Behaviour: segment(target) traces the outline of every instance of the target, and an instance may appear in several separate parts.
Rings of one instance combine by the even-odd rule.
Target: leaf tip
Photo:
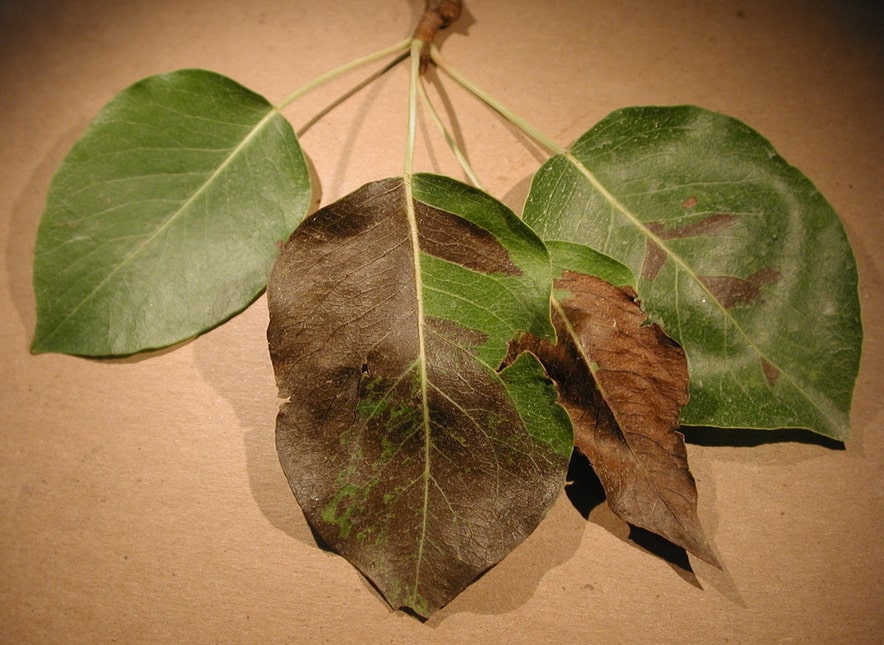
[[[58,351],[52,347],[50,343],[47,342],[44,336],[38,332],[35,335],[30,344],[29,350],[32,355],[36,355]]]
[[[706,563],[723,572],[723,566],[709,543],[703,535],[700,535],[698,541],[686,550]]]

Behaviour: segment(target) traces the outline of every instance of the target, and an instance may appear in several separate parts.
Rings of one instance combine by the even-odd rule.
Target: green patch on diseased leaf
[[[359,420],[380,423],[389,427],[397,427],[403,424],[410,425],[421,413],[421,409],[410,404],[406,401],[417,400],[419,385],[415,378],[416,369],[411,369],[405,377],[411,384],[411,398],[403,399],[391,395],[395,390],[395,383],[391,383],[390,379],[379,377],[371,377],[363,380],[360,386],[360,397],[356,412]]]
[[[352,526],[350,518],[354,511],[357,507],[356,502],[363,495],[364,491],[360,488],[351,484],[347,484],[339,490],[337,494],[329,503],[322,512],[322,517],[323,521],[337,526],[340,538],[346,538],[349,536]]]
[[[550,241],[546,243],[549,252],[555,278],[560,277],[563,271],[567,270],[597,277],[617,286],[635,286],[635,279],[632,272],[626,265],[587,246],[561,241]]]
[[[563,458],[569,458],[573,447],[573,434],[569,431],[570,421],[567,414],[563,408],[555,404],[558,396],[556,389],[540,362],[531,354],[523,353],[514,362],[501,371],[500,376],[510,396],[515,402],[526,431],[533,440],[547,445],[553,455]]]

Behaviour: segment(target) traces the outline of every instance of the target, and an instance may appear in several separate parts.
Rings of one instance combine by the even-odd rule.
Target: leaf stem
[[[482,184],[465,155],[450,132],[445,125],[430,98],[423,80],[422,75],[418,87],[422,104],[427,110],[432,119],[443,136],[452,152],[455,156],[471,183],[477,188],[482,189]]]
[[[391,70],[409,56],[409,51],[403,51],[394,59],[381,68],[377,70],[330,103],[324,108],[312,117],[296,131],[296,135],[300,138],[314,125],[322,118],[359,91]]]
[[[336,78],[353,70],[388,56],[401,54],[407,50],[413,41],[410,37],[393,45],[364,56],[336,68],[319,76],[300,87],[286,97],[275,109],[280,112],[297,99],[318,87]]]
[[[435,45],[430,45],[430,52],[431,60],[450,77],[491,108],[539,144],[554,154],[564,154],[566,149],[542,133],[503,105],[460,73],[445,60]]]
[[[420,39],[414,38],[410,40],[411,71],[409,77],[408,108],[408,120],[404,171],[407,189],[410,189],[410,179],[413,172],[414,150],[416,137],[417,103],[420,68],[420,57],[424,44]]]

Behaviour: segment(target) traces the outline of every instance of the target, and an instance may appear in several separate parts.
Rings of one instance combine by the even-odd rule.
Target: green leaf
[[[559,241],[550,241],[546,243],[553,269],[554,277],[559,278],[565,270],[581,273],[590,276],[594,276],[619,287],[635,287],[635,279],[631,271],[623,264],[587,246]]]
[[[172,344],[210,329],[247,306],[263,289],[280,240],[285,239],[306,214],[312,194],[305,160],[290,125],[268,101],[225,77],[204,70],[183,70],[146,78],[121,92],[101,110],[64,160],[53,179],[38,232],[34,265],[34,284],[37,302],[37,328],[31,351],[100,356],[123,355]]]
[[[587,245],[626,264],[637,277],[637,292],[644,308],[686,350],[691,378],[691,401],[682,411],[682,424],[760,428],[803,427],[843,441],[849,434],[849,410],[860,357],[862,334],[855,259],[838,216],[810,181],[778,155],[768,141],[739,121],[692,106],[627,108],[613,113],[579,139],[567,154],[554,157],[537,172],[525,207],[525,218],[543,238]]]
[[[489,567],[501,559],[534,529],[563,487],[573,440],[566,412],[556,404],[556,391],[537,359],[527,353],[498,373],[511,339],[524,331],[549,339],[554,332],[549,317],[551,270],[545,248],[537,236],[503,205],[483,193],[442,176],[415,175],[410,186],[401,177],[374,182],[309,217],[284,245],[268,284],[269,346],[283,403],[277,421],[277,445],[283,469],[308,520],[320,537],[370,578],[394,608],[406,607],[425,617],[440,608]]]

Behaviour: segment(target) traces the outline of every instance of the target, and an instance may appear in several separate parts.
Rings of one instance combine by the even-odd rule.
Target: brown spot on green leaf
[[[744,279],[730,276],[699,276],[699,280],[720,303],[726,309],[754,304],[760,301],[763,287],[776,282],[780,275],[778,271],[767,268],[759,271]]]
[[[717,213],[684,225],[667,228],[664,222],[658,221],[650,222],[646,224],[648,230],[658,239],[664,240],[706,236],[713,236],[730,227],[736,220],[735,214]],[[646,245],[646,253],[642,269],[642,277],[651,280],[656,278],[666,259],[665,251],[649,236]],[[683,207],[689,208],[696,204],[696,199],[692,205]]]
[[[478,226],[458,216],[416,201],[415,206],[420,236],[420,244],[423,251],[438,258],[461,265],[478,272],[519,276],[522,272],[512,262],[507,251],[492,234]]]
[[[764,358],[761,358],[761,366],[766,380],[769,386],[773,387],[775,384],[779,376],[779,369]]]

